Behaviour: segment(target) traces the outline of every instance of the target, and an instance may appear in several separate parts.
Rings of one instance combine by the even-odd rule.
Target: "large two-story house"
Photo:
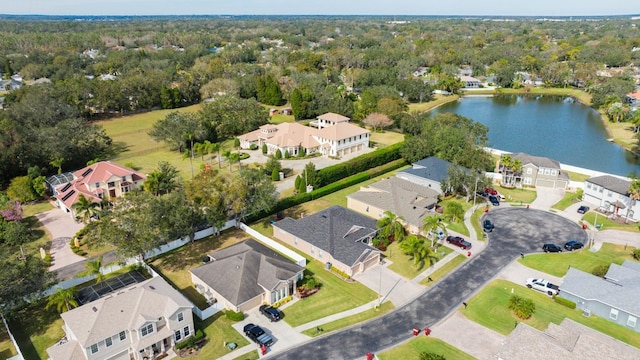
[[[164,353],[172,353],[172,347],[177,343],[193,335],[195,331],[192,310],[192,303],[160,277],[156,277],[120,290],[107,296],[61,314],[64,323],[63,328],[66,335],[64,339],[46,350],[50,360],[135,360],[154,359]]]
[[[632,181],[608,175],[604,175],[586,179],[584,189],[583,200],[596,205],[602,210],[615,216],[625,217],[633,221],[640,221],[640,201],[633,199],[629,191]]]
[[[104,199],[113,199],[119,197],[128,192],[141,188],[145,178],[143,174],[139,173],[134,170],[109,161],[101,161],[76,171],[72,173],[73,179],[68,182],[57,185],[53,190],[53,194],[56,201],[56,205],[73,217],[77,215],[73,209],[73,205],[77,202],[80,195],[94,202],[100,202]]]
[[[330,113],[318,116],[318,120],[314,122],[316,127],[305,126],[297,123],[282,123],[277,125],[267,124],[254,131],[239,136],[240,145],[243,149],[247,149],[254,145],[261,147],[266,144],[268,154],[274,154],[279,150],[283,156],[286,152],[293,156],[297,156],[301,152],[307,154],[320,153],[327,156],[339,157],[364,150],[369,147],[369,141],[370,131],[349,123],[349,118],[337,114]]]
[[[500,163],[497,170],[503,175],[502,181],[504,185],[512,185],[518,187],[526,186],[531,187],[544,187],[566,189],[569,183],[569,179],[568,174],[562,171],[559,162],[550,158],[535,156],[524,153],[515,153],[511,154],[504,154],[511,157],[512,160],[519,160],[522,165],[521,171],[514,172],[510,170],[506,171]]]

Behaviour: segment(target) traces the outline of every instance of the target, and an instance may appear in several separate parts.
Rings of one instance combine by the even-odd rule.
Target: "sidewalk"
[[[335,314],[301,325],[294,328],[294,330],[300,332],[312,328],[320,326],[327,323],[347,317],[353,315],[372,309],[378,304],[378,299],[377,299],[370,302],[352,309],[344,311],[340,313]]]
[[[458,255],[458,252],[454,251],[446,256],[435,264],[412,279],[411,278],[411,282],[415,284],[419,284],[422,280],[426,278],[430,275],[437,270],[442,267]]]

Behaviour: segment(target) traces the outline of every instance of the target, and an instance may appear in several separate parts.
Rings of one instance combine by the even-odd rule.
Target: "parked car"
[[[489,194],[490,195],[498,195],[498,191],[494,190],[496,189],[491,188],[487,188],[489,187],[485,188],[485,193]]]
[[[494,226],[493,224],[489,219],[485,219],[483,223],[483,228],[485,232],[492,232],[493,228],[494,230]]]
[[[282,314],[279,310],[268,305],[261,305],[259,309],[261,313],[265,316],[272,322],[278,321],[282,319]]]
[[[586,213],[591,209],[587,206],[583,206],[585,205],[581,206],[580,206],[577,211],[580,214],[584,214]]]
[[[259,326],[250,323],[244,326],[243,330],[246,336],[256,343],[261,346],[261,345],[270,346],[273,342],[273,340],[269,334],[268,334]]]
[[[542,248],[544,252],[548,253],[551,252],[562,252],[562,247],[559,246],[559,245],[548,243],[549,244],[544,244]]]
[[[465,250],[467,250],[471,249],[472,245],[471,243],[458,236],[448,236],[446,239],[447,242],[454,245],[459,247]]]
[[[489,197],[489,201],[490,201],[492,205],[497,206],[501,205],[500,204],[500,202],[497,196],[493,195],[490,195]]]
[[[546,293],[551,296],[558,294],[559,290],[559,286],[553,284],[544,279],[530,278],[526,280],[526,285],[528,288],[537,290]]]
[[[570,251],[571,251],[583,248],[584,246],[584,244],[575,240],[573,240],[566,242],[564,245],[564,249]]]

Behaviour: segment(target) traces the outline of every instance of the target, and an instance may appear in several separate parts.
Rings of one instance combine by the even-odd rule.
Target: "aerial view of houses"
[[[386,6],[381,16],[359,15],[345,4],[346,14],[332,15],[303,3],[263,10],[221,4],[217,12],[250,15],[210,15],[212,10],[171,4],[163,17],[135,2],[123,7],[123,16],[74,0],[54,10],[19,1],[0,16],[0,251],[0,359],[20,360],[285,359],[640,359],[640,160],[639,59],[640,18],[623,12],[559,14],[542,2],[539,10],[549,18],[514,8],[515,18],[479,13],[477,18],[430,16],[417,4],[416,15],[386,19],[398,9]]]

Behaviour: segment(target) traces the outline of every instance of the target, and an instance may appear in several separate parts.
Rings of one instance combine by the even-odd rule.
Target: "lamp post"
[[[473,207],[475,208],[476,203],[477,187],[479,179],[476,175],[476,177],[475,186],[473,196]]]

